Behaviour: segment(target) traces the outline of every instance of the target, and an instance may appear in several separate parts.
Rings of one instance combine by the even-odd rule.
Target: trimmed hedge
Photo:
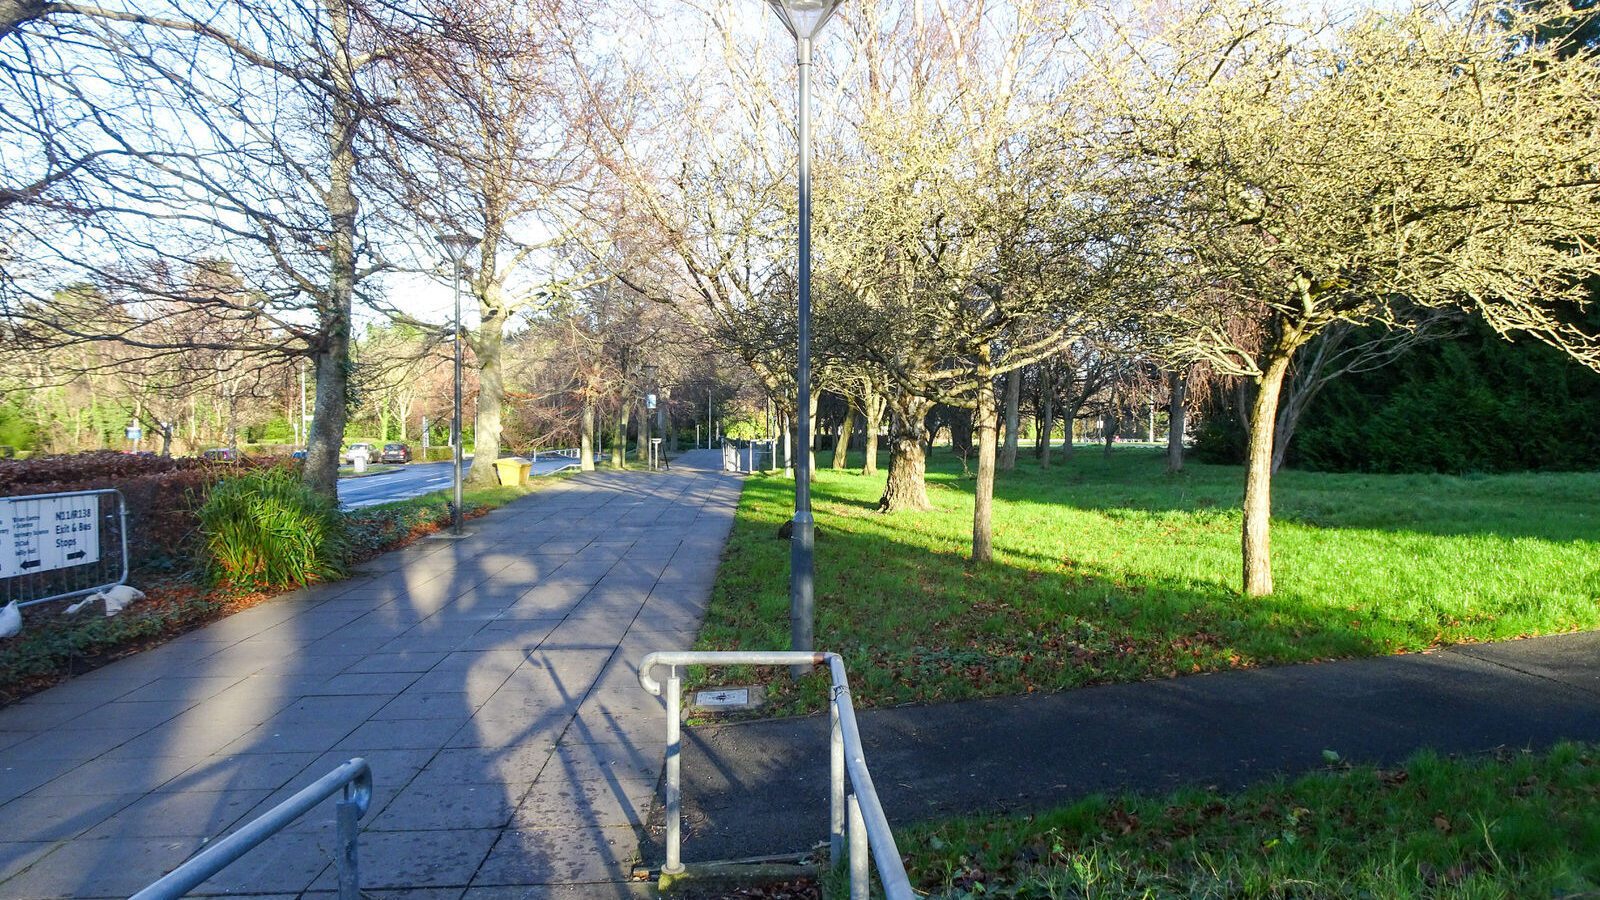
[[[112,451],[94,452],[0,461],[0,497],[112,488],[122,491],[128,511],[128,535],[131,570],[140,575],[187,569],[194,557],[198,532],[195,510],[218,481],[258,463],[227,464],[192,458],[179,459],[133,455]]]
[[[1463,337],[1417,348],[1396,362],[1375,371],[1346,375],[1328,384],[1306,409],[1289,447],[1285,465],[1309,470],[1390,473],[1440,472],[1449,474],[1600,469],[1600,375],[1528,337],[1511,343],[1479,323]],[[1202,462],[1242,464],[1247,439],[1227,396],[1207,412],[1196,434],[1195,457]]]

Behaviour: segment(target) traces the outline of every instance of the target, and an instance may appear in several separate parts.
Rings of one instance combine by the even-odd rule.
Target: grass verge
[[[116,617],[106,618],[96,606],[73,617],[63,613],[68,601],[45,604],[24,610],[24,632],[12,638],[0,639],[0,707],[71,677],[158,645],[181,634],[273,598],[276,594],[210,586],[193,573],[138,585],[148,596]],[[408,499],[344,512],[353,548],[350,563],[356,565],[449,525],[451,492],[441,491]],[[465,515],[471,519],[537,490],[537,483],[524,488],[500,486],[467,490],[463,495]]]
[[[1565,744],[1544,754],[1514,753],[1454,760],[1423,753],[1396,769],[1351,768],[1265,784],[1232,795],[1189,789],[1164,798],[1094,797],[1038,816],[959,818],[905,829],[897,839],[914,883],[937,896],[957,898],[1316,898],[1320,897],[1469,898],[1596,896],[1600,881],[1600,755],[1591,746]]]
[[[1041,471],[1029,458],[998,478],[994,513],[995,561],[982,567],[968,564],[973,484],[945,451],[929,465],[931,512],[887,515],[875,512],[884,477],[823,469],[815,479],[817,646],[845,655],[859,707],[1044,691],[1268,664],[1389,654],[1451,644],[1600,627],[1600,518],[1591,499],[1600,494],[1600,473],[1553,473],[1482,476],[1328,474],[1286,471],[1275,479],[1274,557],[1277,593],[1246,600],[1238,595],[1241,469],[1192,464],[1178,477],[1166,474],[1158,451],[1119,447],[1109,458],[1080,448],[1070,462]],[[748,479],[698,646],[703,649],[787,647],[789,545],[775,534],[792,509],[792,482],[774,475]],[[792,685],[780,672],[716,673],[717,683],[763,682],[769,686],[768,715],[816,712],[826,705],[821,678]]]

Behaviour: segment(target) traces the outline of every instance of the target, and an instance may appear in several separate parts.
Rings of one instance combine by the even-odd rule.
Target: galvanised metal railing
[[[869,863],[875,862],[881,884],[889,900],[909,900],[915,896],[866,764],[842,658],[834,653],[785,651],[667,651],[649,653],[640,663],[639,682],[651,695],[662,696],[663,686],[651,676],[655,666],[669,667],[665,686],[667,713],[666,784],[666,857],[662,874],[678,874],[685,871],[681,860],[681,667],[691,665],[722,666],[793,666],[828,665],[832,679],[830,702],[830,861],[837,864],[844,849],[847,826],[851,900],[866,900],[870,891]]]
[[[724,471],[753,474],[757,471],[766,471],[776,467],[776,440],[765,439],[747,441],[745,447],[741,448],[727,439],[723,439]]]
[[[356,757],[185,862],[166,876],[135,894],[130,900],[171,900],[182,897],[335,793],[342,790],[343,796],[336,806],[338,855],[337,862],[339,900],[360,900],[358,853],[358,821],[369,807],[372,793],[372,776],[370,767],[364,759]]]

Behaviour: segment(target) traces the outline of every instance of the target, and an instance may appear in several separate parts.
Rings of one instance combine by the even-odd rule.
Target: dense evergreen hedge
[[[1484,326],[1475,326],[1464,337],[1421,347],[1384,369],[1346,376],[1329,384],[1306,410],[1290,446],[1286,465],[1311,470],[1385,472],[1485,472],[1600,469],[1600,376],[1555,350],[1526,337],[1511,344]],[[1204,460],[1242,462],[1244,437],[1236,416],[1226,406],[1209,411],[1196,437],[1196,456]]]

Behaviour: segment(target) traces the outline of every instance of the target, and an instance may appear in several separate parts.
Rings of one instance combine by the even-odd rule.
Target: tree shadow
[[[674,515],[679,504],[700,505],[718,489],[681,477],[581,476],[478,520],[466,540],[421,542],[367,564],[358,578],[286,595],[58,687],[0,712],[0,767],[0,814],[9,830],[0,847],[0,892],[8,896],[126,895],[150,883],[222,834],[261,814],[350,757],[366,757],[375,772],[374,798],[362,822],[363,887],[406,890],[596,882],[627,874],[660,764],[661,717],[630,669],[645,650],[621,645],[660,578],[700,577],[708,550]],[[334,809],[329,800],[225,870],[202,891],[294,894],[333,887]],[[678,627],[671,615],[650,620]]]
[[[1592,518],[1593,498],[1600,493],[1600,473],[1540,472],[1491,475],[1325,473],[1286,469],[1273,476],[1274,521],[1310,527],[1396,531],[1443,536],[1484,535],[1563,542],[1600,540],[1600,528]],[[1077,453],[1072,460],[1043,469],[1025,462],[997,476],[996,497],[1024,503],[1041,499],[1114,515],[1121,511],[1154,512],[1205,512],[1238,510],[1243,494],[1244,468],[1189,462],[1182,473],[1166,473],[1164,452],[1140,448],[1117,448],[1109,458],[1097,453]],[[937,474],[948,478],[959,474],[942,465]]]

